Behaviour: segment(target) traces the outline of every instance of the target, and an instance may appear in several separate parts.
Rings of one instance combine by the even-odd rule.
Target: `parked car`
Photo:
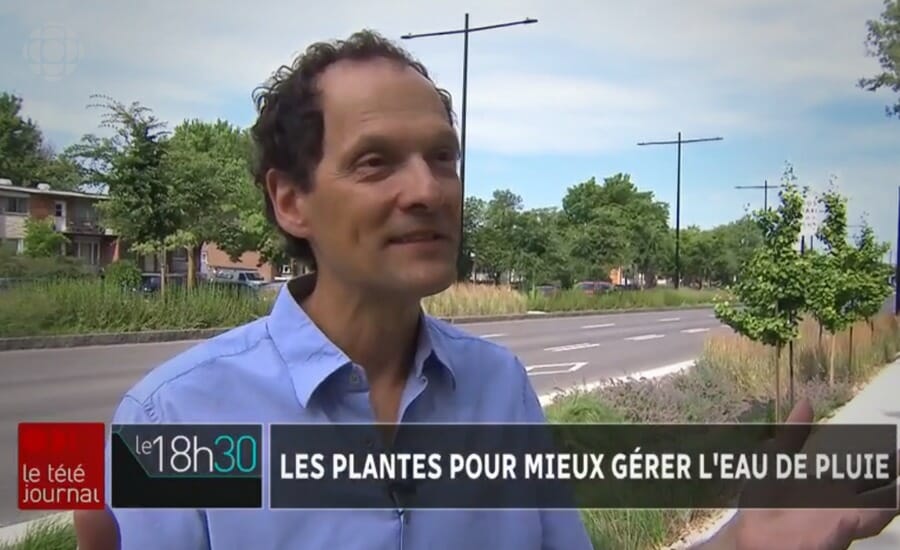
[[[615,290],[614,284],[602,281],[582,281],[575,284],[574,288],[583,292],[586,294],[601,294]]]
[[[220,270],[210,276],[209,282],[216,284],[222,284],[233,285],[250,289],[256,290],[263,286],[266,282],[264,278],[257,272],[252,270]]]
[[[558,294],[560,291],[560,287],[556,285],[539,285],[534,288],[535,292],[543,296],[552,296]]]

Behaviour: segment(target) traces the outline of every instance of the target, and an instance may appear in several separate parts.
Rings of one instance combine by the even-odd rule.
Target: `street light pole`
[[[895,299],[895,307],[894,311],[895,315],[900,315],[900,200],[898,200],[898,213],[897,242],[897,254],[895,268],[895,279],[894,283]],[[898,187],[898,195],[900,195],[900,187]]]
[[[719,137],[691,139],[686,140],[682,139],[682,134],[679,130],[676,141],[671,141],[639,142],[637,146],[660,145],[677,145],[677,175],[676,198],[676,238],[675,261],[676,265],[675,286],[677,290],[680,286],[681,272],[680,249],[680,207],[681,185],[681,158],[682,144],[696,143],[714,141],[720,141],[725,138]]]
[[[769,189],[775,189],[785,187],[782,185],[769,185],[767,181],[768,180],[764,180],[764,184],[762,185],[735,186],[735,189],[764,189],[764,211],[768,211],[768,193]]]
[[[538,19],[528,18],[523,20],[477,27],[469,27],[469,14],[465,13],[464,28],[454,30],[415,34],[409,33],[400,38],[407,40],[418,38],[460,34],[464,35],[463,48],[463,74],[460,133],[460,177],[462,198],[460,215],[462,220],[465,202],[466,135],[468,65],[469,36],[471,33],[513,26],[538,23]],[[463,240],[464,234],[461,223],[459,250],[460,257],[462,257]]]

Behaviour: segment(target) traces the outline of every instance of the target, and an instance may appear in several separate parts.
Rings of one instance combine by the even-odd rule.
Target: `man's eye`
[[[382,167],[387,163],[383,157],[375,155],[371,155],[365,157],[360,161],[359,166],[365,168],[378,168]]]
[[[457,151],[453,149],[443,149],[436,152],[434,156],[435,159],[440,162],[454,162],[459,160],[459,155]]]

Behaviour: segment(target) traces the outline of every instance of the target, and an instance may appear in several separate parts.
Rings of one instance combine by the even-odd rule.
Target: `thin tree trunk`
[[[780,390],[781,386],[780,367],[780,360],[782,349],[782,344],[776,344],[775,363],[775,415],[774,413],[775,423],[780,423],[781,419],[781,412],[782,408],[781,401],[781,394]]]
[[[853,337],[854,327],[851,325],[849,329],[849,348],[848,371],[848,378],[851,385],[854,381],[854,367],[853,344]]]
[[[795,401],[794,384],[795,375],[794,372],[794,342],[792,339],[789,343],[789,404],[792,409]]]
[[[160,283],[160,295],[164,298],[167,284],[167,253],[164,249],[160,254],[161,259],[160,266],[160,272],[161,276]]]
[[[189,290],[194,288],[195,281],[196,275],[196,270],[194,254],[195,246],[187,246],[186,248],[188,259],[187,287]]]
[[[836,341],[837,339],[836,334],[831,333],[831,349],[829,361],[829,365],[828,380],[829,386],[834,386],[834,370],[836,347]]]

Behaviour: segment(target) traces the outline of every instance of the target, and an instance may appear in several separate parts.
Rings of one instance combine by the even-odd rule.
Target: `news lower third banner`
[[[367,424],[271,424],[266,431],[262,425],[170,425],[114,425],[111,440],[111,502],[114,507],[324,509],[437,509],[736,508],[897,508],[897,425],[815,425],[727,424],[717,425],[547,424],[405,424],[396,428]]]
[[[897,508],[897,497],[897,427],[893,425],[751,425],[517,424],[513,425],[407,424],[400,427],[389,450],[381,447],[378,429],[370,425],[270,425],[270,507],[277,509],[350,508],[472,509],[531,508],[547,509],[624,508]]]

